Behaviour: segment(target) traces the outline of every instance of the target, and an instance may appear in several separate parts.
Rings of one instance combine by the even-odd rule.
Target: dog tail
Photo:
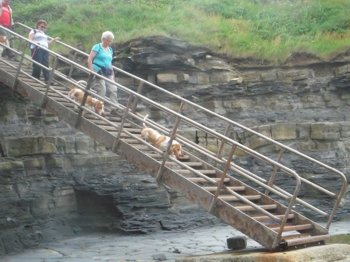
[[[76,87],[72,89],[71,89],[68,94],[68,98],[69,97],[73,99],[75,96],[75,95],[77,88]]]
[[[145,123],[145,122],[149,115],[147,114],[144,118],[143,127],[146,128],[147,126]]]
[[[84,80],[80,80],[77,82],[77,86],[78,85],[85,87],[87,86],[87,82]]]

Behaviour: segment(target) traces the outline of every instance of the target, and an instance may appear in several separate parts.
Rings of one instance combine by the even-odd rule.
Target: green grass
[[[275,62],[282,61],[293,52],[298,51],[312,52],[322,58],[326,58],[336,53],[344,50],[350,46],[350,1],[346,0],[178,0],[86,0],[18,0],[12,2],[15,21],[21,22],[32,27],[38,19],[45,19],[49,22],[48,34],[52,36],[60,36],[64,42],[71,44],[82,42],[87,50],[95,43],[100,41],[101,32],[109,30],[115,33],[115,42],[123,42],[140,36],[163,35],[187,41],[192,44],[208,47],[217,52],[222,52],[232,56],[253,56],[257,58],[266,58]]]
[[[350,244],[350,234],[342,234],[340,235],[333,235],[331,238],[331,239],[325,241],[327,245],[328,244]]]

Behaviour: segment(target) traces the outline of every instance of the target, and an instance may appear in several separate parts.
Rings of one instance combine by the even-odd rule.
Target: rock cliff
[[[138,233],[145,233],[163,230],[178,230],[220,222],[168,188],[158,185],[151,176],[137,169],[120,157],[105,150],[103,146],[61,121],[56,117],[14,93],[8,87],[1,85],[0,92],[0,254],[18,252],[24,248],[32,247],[43,241],[51,241],[92,231]],[[116,66],[158,85],[185,98],[301,151],[340,170],[350,177],[349,149],[350,139],[350,67],[349,53],[345,52],[325,62],[310,54],[293,54],[283,65],[271,66],[269,61],[260,61],[249,58],[230,58],[203,47],[192,46],[185,42],[159,36],[137,39],[113,45],[118,54],[114,61]],[[241,143],[272,156],[277,153],[273,149],[235,129],[231,136]],[[219,145],[216,140],[199,133],[189,133],[187,137],[213,150]],[[173,102],[153,91],[145,89],[144,95],[171,108]],[[195,118],[207,118],[207,125],[220,131],[226,129],[205,116],[184,109],[183,113]],[[316,181],[327,175],[308,166],[304,166],[305,176]],[[346,195],[336,219],[347,219],[350,196]],[[135,90],[138,84],[129,78],[117,74],[116,81]],[[313,198],[316,204],[324,205],[326,201],[304,188],[305,196]],[[167,118],[153,113],[152,117],[165,127],[172,124]],[[240,164],[261,167],[250,159],[242,157]],[[331,186],[337,187],[337,181],[326,181]]]

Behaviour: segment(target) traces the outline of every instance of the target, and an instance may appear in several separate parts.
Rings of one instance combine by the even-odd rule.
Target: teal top
[[[102,48],[101,43],[99,44],[97,44],[92,47],[92,51],[96,51],[96,55],[93,60],[93,70],[96,71],[100,71],[101,69],[100,65],[101,66],[109,68],[111,68],[111,66],[113,55],[113,51],[111,47],[108,47],[108,51],[106,51]]]

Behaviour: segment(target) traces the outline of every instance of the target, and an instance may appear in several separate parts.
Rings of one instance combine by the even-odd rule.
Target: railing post
[[[70,79],[74,68],[73,69],[73,64],[71,64],[70,69],[68,74],[68,78]],[[74,52],[73,59],[72,59],[75,63],[75,57],[76,59],[77,52]]]
[[[131,111],[134,113],[136,111],[137,105],[139,101],[139,97],[136,97],[131,108]],[[138,86],[137,93],[140,94],[141,94],[141,93],[144,83],[145,82],[141,81],[140,82]]]
[[[12,37],[8,40],[10,41],[14,41],[12,40],[16,39],[18,38],[16,36],[10,36]],[[20,49],[21,40],[19,40],[19,42],[17,46],[17,50],[21,50]],[[15,32],[13,30],[13,29],[11,31]],[[11,35],[11,32],[10,33]]]
[[[83,106],[84,107],[88,94],[88,89],[89,91],[92,84],[92,80],[94,76],[94,74],[90,73],[89,76],[87,83],[87,86],[85,87],[84,94],[81,104],[80,104],[77,118],[76,122],[74,126],[77,128],[79,126],[82,115],[84,110]]]
[[[227,172],[230,168],[232,159],[235,151],[237,147],[236,145],[232,145],[230,153],[228,158],[227,159],[226,164],[224,169],[220,180],[217,184],[217,189],[215,193],[214,197],[211,204],[210,205],[208,212],[211,213],[215,206],[215,204],[217,200],[220,193],[220,191],[224,183],[224,182]]]
[[[221,140],[221,144],[217,154],[217,158],[221,159],[222,157],[222,151],[225,144],[223,140]],[[229,124],[226,128],[225,132],[225,136],[227,137],[229,133],[231,128],[231,124]]]
[[[17,50],[20,50],[21,48],[21,44],[24,43],[24,50],[23,52],[25,53],[27,47],[26,42],[22,39],[17,37],[13,37],[13,39],[11,40],[18,39],[19,43],[18,41],[18,45]],[[17,25],[15,24],[12,29],[13,33],[14,32],[16,31],[14,30]],[[23,35],[24,34],[23,27],[21,31],[23,32],[21,34]]]
[[[56,55],[53,63],[53,67],[52,65],[50,76],[48,82],[51,84],[53,78],[57,65],[58,61],[58,57]]]
[[[54,60],[52,69],[50,73],[50,77],[48,83],[47,81],[45,93],[41,104],[41,107],[45,107],[45,106],[47,99],[48,94],[50,87],[51,82],[53,73],[54,72],[54,68],[56,68],[57,64],[57,57],[55,57],[55,60]]]
[[[125,109],[125,111],[122,117],[122,120],[119,126],[118,132],[113,144],[113,145],[111,149],[112,152],[116,152],[117,147],[120,140],[120,137],[122,132],[126,117],[127,113],[129,110],[131,106],[132,102],[132,95],[130,95],[128,101],[127,105]]]
[[[24,58],[25,54],[25,52],[22,52],[20,62],[18,68],[16,72],[15,80],[12,88],[16,93],[17,90],[18,82],[18,78],[20,73]]]
[[[161,180],[162,173],[165,165],[166,160],[168,156],[168,153],[172,145],[172,141],[174,140],[174,137],[176,133],[178,127],[181,119],[178,117],[177,117],[171,134],[170,137],[169,143],[165,153],[164,153],[161,165],[156,176],[156,180],[159,181]],[[184,102],[181,102],[180,106],[178,111],[181,112],[184,106]]]
[[[329,216],[326,227],[328,231],[332,222],[336,212],[340,204],[342,199],[345,194],[347,187],[347,180],[345,176],[340,177],[342,178],[343,182],[341,189],[338,195],[337,194],[337,198],[336,202],[333,207],[331,214]]]
[[[274,182],[278,168],[277,166],[274,166],[274,168],[269,181],[267,185],[271,187]],[[285,148],[281,148],[278,158],[277,162],[280,163],[281,160],[283,156]],[[265,195],[269,195],[269,191],[267,188],[265,191]]]
[[[295,179],[296,177],[296,186],[293,195],[290,199],[289,203],[281,223],[279,230],[277,234],[277,237],[274,243],[273,244],[273,249],[275,249],[276,248],[278,243],[280,243],[284,227],[287,222],[288,218],[288,216],[291,212],[299,193],[301,186],[301,180],[299,176],[299,175],[296,174]]]

